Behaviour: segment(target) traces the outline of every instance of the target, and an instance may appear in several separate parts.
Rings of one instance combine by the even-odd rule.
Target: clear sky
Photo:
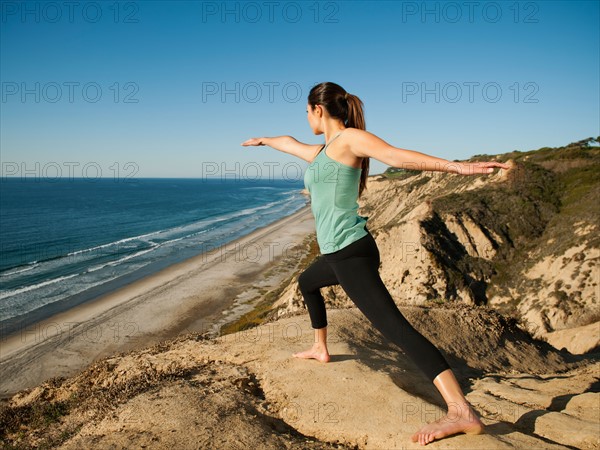
[[[261,1],[251,2],[193,1],[80,1],[2,1],[0,73],[2,88],[0,133],[2,176],[173,177],[245,177],[300,178],[308,163],[268,147],[243,147],[239,144],[250,137],[290,135],[305,143],[324,143],[324,136],[314,136],[306,120],[306,98],[311,87],[321,81],[334,81],[364,101],[367,129],[396,147],[415,150],[451,160],[473,156],[560,145],[600,134],[600,35],[599,1],[428,1]],[[382,173],[387,166],[372,159],[370,174]]]

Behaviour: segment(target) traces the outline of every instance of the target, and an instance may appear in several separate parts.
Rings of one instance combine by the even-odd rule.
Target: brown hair
[[[347,128],[354,128],[366,130],[363,108],[363,103],[357,96],[347,93],[342,87],[335,83],[331,82],[323,82],[313,87],[308,96],[308,102],[313,109],[318,104],[323,106],[327,111],[331,117],[341,120]],[[364,156],[361,167],[362,169],[359,190],[359,198],[365,188],[369,169],[369,158]]]

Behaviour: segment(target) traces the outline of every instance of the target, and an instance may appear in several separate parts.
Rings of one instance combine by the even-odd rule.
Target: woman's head
[[[366,130],[363,109],[363,104],[359,98],[347,92],[338,84],[331,82],[323,82],[313,87],[309,93],[308,98],[308,107],[314,112],[317,107],[323,108],[323,113],[330,116],[331,118],[339,120],[345,127],[349,127]],[[323,130],[315,130],[316,134],[321,134]],[[311,123],[311,126],[317,125]]]
[[[366,130],[363,107],[363,103],[358,97],[347,92],[338,84],[331,82],[324,82],[314,86],[310,91],[308,97],[308,105],[309,110],[308,117],[309,123],[315,134],[322,134],[323,130],[319,128],[320,124],[316,118],[315,113],[318,108],[323,108],[322,114],[340,122],[345,128],[354,128]],[[359,188],[359,198],[365,188],[369,169],[369,158],[365,157],[362,161],[361,166],[362,170]]]

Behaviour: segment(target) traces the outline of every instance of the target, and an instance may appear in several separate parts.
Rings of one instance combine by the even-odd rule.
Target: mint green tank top
[[[337,138],[339,133],[323,148],[308,167],[304,176],[304,183],[311,196],[311,208],[315,219],[317,242],[322,254],[332,253],[337,251],[368,234],[365,228],[368,216],[362,216],[357,213],[358,207],[358,195],[360,179],[362,169],[349,166],[338,162],[328,157],[326,153],[327,146]]]

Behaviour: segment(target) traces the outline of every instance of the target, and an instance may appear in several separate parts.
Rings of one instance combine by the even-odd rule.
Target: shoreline
[[[82,304],[90,303],[158,273],[166,269],[191,260],[202,255],[211,253],[211,249],[182,259],[170,257],[153,261],[146,265],[133,271],[125,273],[113,279],[94,286],[55,302],[44,305],[32,311],[0,321],[0,342],[15,335],[21,330],[35,325],[60,313],[66,312]],[[215,248],[234,246],[245,237],[270,225],[264,225],[228,242],[220,244]],[[280,218],[270,224],[275,224],[280,220],[290,217],[303,209],[306,205],[296,211]],[[0,350],[0,357],[3,355]]]
[[[282,277],[269,282],[274,276],[264,274],[282,270],[268,270],[284,264],[284,260],[300,260],[293,252],[303,251],[299,247],[310,233],[314,232],[314,220],[308,203],[297,211],[231,242],[163,269],[95,299],[58,313],[9,335],[0,341],[0,377],[3,381],[0,391],[0,397],[5,398],[23,389],[35,386],[53,376],[69,376],[98,359],[116,353],[142,348],[187,332],[204,332],[223,324],[232,311],[227,312],[236,302],[236,297],[242,297],[259,282],[268,287],[275,287]]]

